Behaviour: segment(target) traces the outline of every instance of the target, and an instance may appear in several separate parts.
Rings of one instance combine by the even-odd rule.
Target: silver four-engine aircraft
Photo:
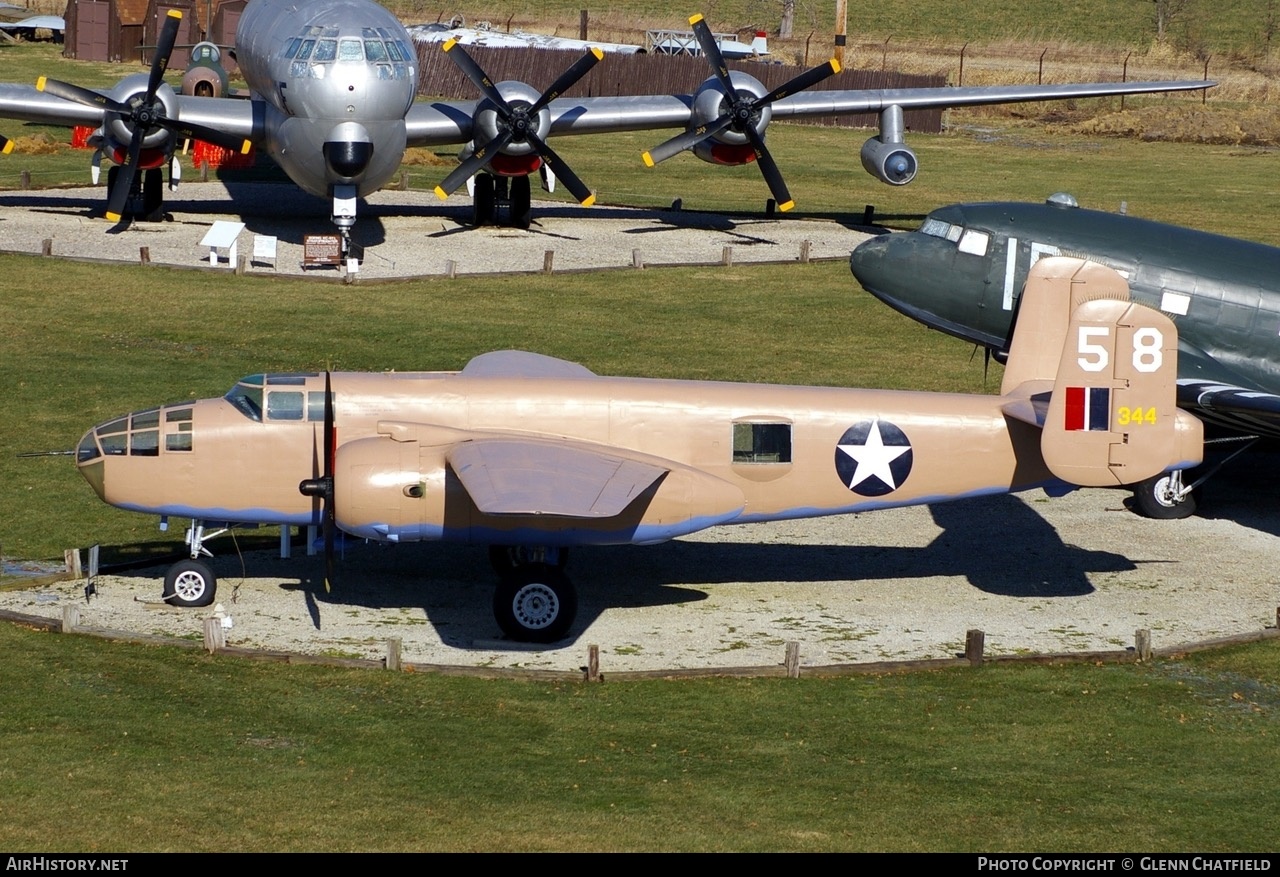
[[[1177,322],[1179,333],[1178,404],[1208,423],[1219,441],[1242,450],[1258,438],[1280,438],[1280,357],[1276,351],[1280,326],[1280,248],[1123,215],[1079,208],[1071,196],[1059,193],[1044,203],[997,202],[950,205],[933,210],[915,232],[875,237],[859,245],[851,255],[851,270],[865,289],[899,311],[927,325],[985,347],[1003,360],[1028,274],[1039,259],[1068,254],[1108,265],[1127,279],[1134,299],[1164,312]],[[1181,472],[1171,472],[1133,486],[1138,509],[1149,517],[1186,517],[1196,510],[1192,489],[1213,472],[1185,484]]]
[[[652,165],[688,149],[707,162],[735,165],[756,161],[780,209],[790,208],[793,200],[764,142],[772,118],[878,112],[881,130],[861,147],[862,165],[875,177],[894,186],[909,183],[919,170],[916,156],[903,141],[903,110],[1199,89],[1214,83],[1187,81],[804,92],[839,69],[835,61],[820,64],[770,92],[749,74],[728,70],[705,21],[697,15],[690,22],[713,72],[693,94],[578,98],[563,95],[602,57],[598,50],[589,51],[544,91],[517,81],[492,82],[459,44],[444,45],[481,94],[475,101],[414,101],[420,90],[418,59],[407,31],[392,13],[370,0],[251,0],[238,23],[235,56],[253,97],[248,100],[183,96],[162,80],[181,14],[169,11],[149,72],[127,76],[105,94],[42,77],[38,87],[0,83],[0,117],[46,124],[94,127],[93,145],[117,165],[108,182],[107,218],[116,222],[129,211],[145,215],[159,209],[162,190],[161,169],[168,164],[174,185],[173,149],[186,137],[239,149],[262,148],[304,191],[333,200],[332,218],[346,240],[356,220],[356,198],[378,190],[397,173],[406,147],[464,144],[464,162],[440,184],[446,196],[477,172],[476,207],[491,208],[494,179],[511,183],[511,215],[527,223],[530,175],[545,164],[581,203],[594,200],[591,192],[546,142],[552,136],[655,129],[684,129],[643,156]]]

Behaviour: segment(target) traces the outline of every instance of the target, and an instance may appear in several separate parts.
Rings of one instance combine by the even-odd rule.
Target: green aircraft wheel
[[[1194,493],[1187,493],[1179,499],[1176,495],[1182,490],[1182,472],[1161,473],[1133,486],[1135,504],[1137,511],[1145,517],[1160,520],[1169,520],[1187,518],[1195,513],[1197,505]]]
[[[523,564],[502,577],[494,595],[494,613],[500,628],[511,639],[522,642],[543,643],[555,642],[565,637],[576,616],[577,596],[572,584],[562,571],[548,564]]]
[[[164,600],[169,604],[184,607],[203,607],[212,603],[216,593],[216,577],[208,566],[198,561],[189,559],[180,561],[169,568],[165,578],[163,593]]]

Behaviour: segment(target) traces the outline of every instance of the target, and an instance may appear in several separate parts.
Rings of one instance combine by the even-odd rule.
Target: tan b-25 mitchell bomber
[[[240,524],[323,525],[330,570],[336,531],[379,542],[454,541],[487,544],[502,578],[493,601],[498,624],[513,639],[548,642],[564,638],[574,619],[577,598],[562,566],[572,546],[659,543],[715,525],[832,515],[1044,487],[1053,493],[1075,486],[1119,486],[1201,461],[1201,422],[1175,406],[1177,336],[1172,321],[1158,311],[1130,302],[1125,281],[1109,268],[1075,259],[1052,258],[1038,262],[1027,285],[1000,396],[600,377],[577,363],[508,350],[477,356],[459,372],[266,374],[246,377],[221,398],[179,403],[129,414],[91,429],[78,445],[77,466],[103,500],[124,509],[193,519],[187,537],[191,557],[168,570],[163,594],[173,604],[199,607],[213,601],[216,578],[201,558],[212,529]]]

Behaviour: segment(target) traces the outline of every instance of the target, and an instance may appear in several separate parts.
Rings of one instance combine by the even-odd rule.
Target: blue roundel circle
[[[856,494],[873,497],[884,496],[900,488],[909,476],[912,466],[913,454],[909,440],[902,430],[887,421],[876,419],[857,423],[846,430],[839,441],[835,451],[835,468],[842,483]]]

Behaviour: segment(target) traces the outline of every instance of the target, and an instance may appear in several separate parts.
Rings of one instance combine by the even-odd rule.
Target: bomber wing
[[[1195,379],[1179,379],[1177,388],[1178,406],[1192,412],[1207,422],[1235,431],[1280,438],[1280,395],[1235,385]]]

